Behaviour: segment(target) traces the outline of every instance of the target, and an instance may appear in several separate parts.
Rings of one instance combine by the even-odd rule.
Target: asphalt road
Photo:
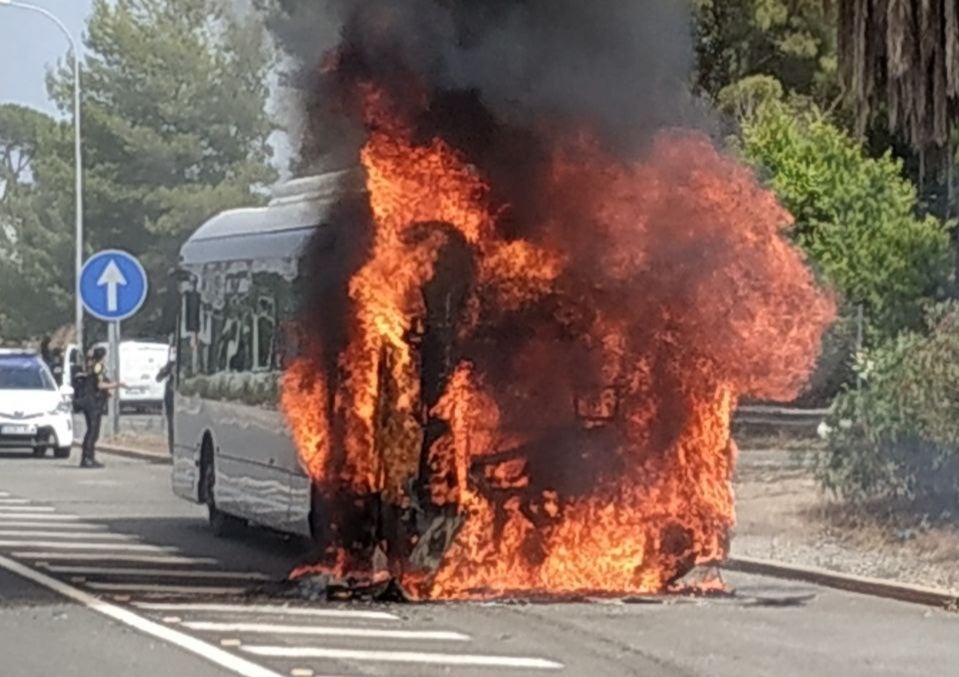
[[[87,472],[61,460],[0,456],[0,673],[5,677],[130,675],[146,677],[227,675],[344,677],[383,675],[403,677],[569,675],[575,677],[668,677],[943,676],[956,674],[959,659],[959,614],[764,578],[730,575],[736,594],[724,599],[699,600],[680,598],[639,603],[347,605],[319,603],[288,606],[288,600],[246,596],[250,587],[284,575],[307,556],[302,544],[253,528],[232,539],[215,539],[206,531],[203,510],[174,498],[169,491],[169,467],[107,456],[108,468]]]

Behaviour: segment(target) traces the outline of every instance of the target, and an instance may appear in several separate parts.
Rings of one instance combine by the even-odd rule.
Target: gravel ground
[[[959,594],[959,525],[931,526],[916,520],[882,518],[854,512],[821,494],[809,468],[808,457],[795,450],[747,449],[742,450],[734,484],[737,498],[737,524],[732,544],[732,555],[766,559],[848,573],[951,590]]]

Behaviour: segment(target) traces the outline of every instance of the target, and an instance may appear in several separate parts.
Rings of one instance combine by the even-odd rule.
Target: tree
[[[147,307],[130,323],[132,331],[159,337],[171,331],[176,287],[171,272],[183,239],[208,217],[223,209],[262,203],[262,188],[275,180],[268,140],[275,127],[266,110],[273,53],[259,15],[236,16],[222,0],[96,0],[88,25],[87,50],[83,81],[88,250],[110,247],[126,249],[142,258],[152,283]],[[49,89],[63,110],[69,110],[72,82],[62,69],[49,77]]]
[[[55,189],[65,164],[62,158],[72,161],[71,128],[35,110],[15,105],[0,106],[0,300],[0,336],[6,339],[22,340],[34,335],[56,329],[69,314],[72,283],[72,230],[62,215],[71,213],[72,191],[63,192]]]
[[[902,176],[902,163],[887,153],[877,159],[866,156],[861,145],[826,119],[817,109],[798,110],[779,101],[769,101],[750,119],[743,121],[743,151],[746,158],[764,171],[772,188],[797,220],[792,235],[847,303],[864,306],[871,341],[877,342],[923,325],[924,305],[942,295],[948,280],[949,258],[948,228],[934,217],[916,217],[916,188]]]
[[[860,129],[864,129],[874,112],[885,109],[889,117],[890,128],[904,133],[916,150],[946,146],[959,118],[959,7],[954,0],[842,0],[839,4],[839,54],[843,78],[858,107]]]
[[[766,75],[774,77],[789,92],[811,97],[824,105],[837,96],[835,20],[834,14],[819,0],[697,0],[695,4],[696,47],[698,67],[696,81],[698,88],[717,100],[724,88],[750,77]]]
[[[959,4],[954,0],[842,0],[839,4],[839,59],[843,81],[857,109],[857,130],[861,133],[885,111],[889,130],[905,139],[918,157],[916,173],[921,187],[925,188],[927,173],[934,178],[926,200],[935,205],[940,216],[947,219],[958,212],[954,172],[956,157],[954,138],[959,127]],[[959,232],[954,232],[954,269],[953,296],[959,296]]]

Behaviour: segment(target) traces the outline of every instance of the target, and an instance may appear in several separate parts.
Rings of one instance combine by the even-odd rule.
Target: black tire
[[[47,449],[46,447],[37,447],[33,449],[32,454],[35,458],[41,458],[45,457]]]
[[[70,457],[72,449],[69,445],[65,447],[59,447],[54,449],[54,457],[58,459],[67,459]]]
[[[201,475],[200,498],[207,506],[209,523],[212,533],[217,537],[228,537],[237,533],[245,526],[243,520],[223,512],[216,506],[214,489],[215,483],[215,469],[213,451],[210,444],[205,442],[201,456]]]

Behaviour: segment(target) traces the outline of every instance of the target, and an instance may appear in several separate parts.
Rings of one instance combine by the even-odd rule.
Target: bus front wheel
[[[212,445],[206,442],[203,447],[201,455],[201,502],[206,504],[208,511],[208,520],[213,534],[218,537],[225,537],[235,534],[243,525],[242,520],[224,512],[217,507],[215,500],[215,468]]]

